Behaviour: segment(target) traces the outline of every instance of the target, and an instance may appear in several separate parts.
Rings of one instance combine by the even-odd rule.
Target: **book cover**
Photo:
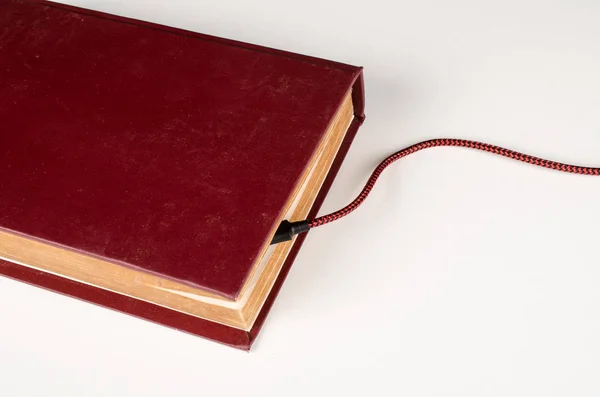
[[[361,68],[45,1],[0,0],[0,157],[5,166],[0,169],[0,238],[0,274],[237,347],[249,349],[305,237],[299,235],[274,267],[274,277],[261,286],[261,261],[268,259],[270,238],[296,196],[311,177],[315,197],[305,198],[308,217],[317,212],[364,117]],[[196,305],[197,300],[226,302],[252,298],[257,284],[265,291],[257,299],[252,319],[238,325],[233,320],[208,318]],[[352,109],[348,120],[341,120],[344,103]],[[324,139],[339,123],[339,138]],[[311,166],[321,170],[322,177],[312,176]],[[62,258],[50,268],[50,256]]]

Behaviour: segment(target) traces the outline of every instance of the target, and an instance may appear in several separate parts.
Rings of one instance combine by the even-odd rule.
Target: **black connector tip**
[[[290,222],[286,220],[282,221],[275,234],[271,242],[271,245],[280,243],[286,241],[290,241],[295,235],[306,232],[310,229],[309,222],[307,221]]]

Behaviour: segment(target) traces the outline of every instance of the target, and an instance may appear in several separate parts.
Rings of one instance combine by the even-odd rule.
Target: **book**
[[[275,245],[269,244],[280,222],[315,217],[364,117],[363,68],[41,0],[0,0],[0,173],[0,274],[22,281],[242,349],[250,349],[306,235]]]

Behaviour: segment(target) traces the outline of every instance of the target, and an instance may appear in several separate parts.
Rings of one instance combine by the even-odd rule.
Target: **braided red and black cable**
[[[295,235],[337,220],[356,210],[366,199],[383,171],[391,164],[408,155],[427,148],[448,146],[455,147],[464,147],[488,152],[530,164],[563,172],[595,176],[600,176],[600,168],[571,165],[547,160],[489,144],[475,141],[459,139],[434,139],[418,143],[394,153],[381,162],[373,172],[359,195],[349,204],[338,211],[310,220],[290,223],[286,221],[282,222],[271,244],[289,240]]]

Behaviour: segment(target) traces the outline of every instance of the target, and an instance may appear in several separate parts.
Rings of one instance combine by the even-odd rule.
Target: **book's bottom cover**
[[[306,233],[298,236],[263,307],[250,332],[223,325],[175,311],[116,293],[9,262],[0,260],[0,274],[5,276],[89,302],[170,327],[244,350],[249,350],[260,330],[307,234]],[[335,178],[362,121],[362,118],[355,118],[352,122],[320,191],[309,213],[309,218],[314,218],[323,202]]]

